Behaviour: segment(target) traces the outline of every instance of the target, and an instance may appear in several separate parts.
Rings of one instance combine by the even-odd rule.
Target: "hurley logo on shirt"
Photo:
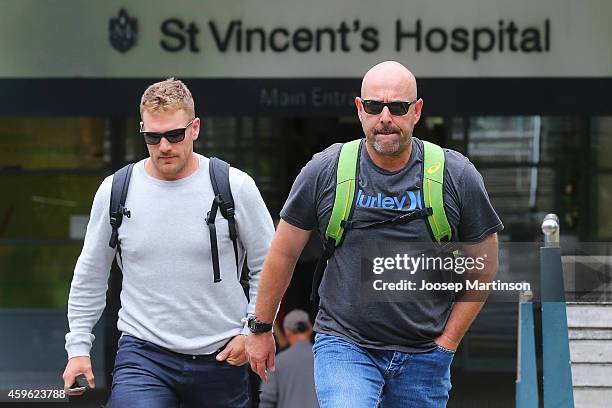
[[[385,196],[380,193],[372,196],[364,194],[363,190],[359,189],[356,202],[358,207],[369,208],[391,209],[398,210],[406,210],[411,211],[417,209],[422,209],[423,207],[422,199],[420,190],[407,191],[406,193],[400,196]]]

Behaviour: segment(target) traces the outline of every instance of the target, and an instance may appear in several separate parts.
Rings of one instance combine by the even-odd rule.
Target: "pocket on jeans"
[[[124,335],[120,338],[112,375],[115,376],[116,372],[120,369],[128,367],[137,367],[138,353],[141,348],[146,342],[131,336]]]
[[[116,362],[123,359],[122,358],[124,355],[136,350],[140,349],[146,342],[143,341],[132,336],[124,335],[119,339],[118,344],[116,356]]]
[[[452,350],[448,349],[436,344],[436,348],[440,351],[446,353],[454,355],[456,351],[457,350]]]
[[[313,354],[316,355],[319,350],[323,347],[327,346],[337,340],[335,337],[324,333],[316,333],[314,343],[312,347]]]
[[[314,339],[313,345],[312,348],[313,354],[316,354],[317,351],[320,346],[320,342],[321,342],[319,333],[316,333]]]

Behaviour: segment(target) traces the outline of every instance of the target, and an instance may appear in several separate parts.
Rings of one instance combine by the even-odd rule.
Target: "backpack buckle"
[[[123,206],[120,206],[119,212],[124,215],[128,218],[131,218],[131,211],[127,208]]]
[[[214,201],[218,206],[221,210],[224,217],[229,218],[233,218],[235,213],[235,210],[233,206],[223,200],[221,194],[219,194],[215,196]]]
[[[335,239],[330,237],[325,241],[323,255],[324,256],[328,259],[332,256],[335,251],[336,248]]]
[[[343,218],[340,223],[341,227],[345,229],[351,229],[353,226],[353,221],[349,220],[344,220]]]

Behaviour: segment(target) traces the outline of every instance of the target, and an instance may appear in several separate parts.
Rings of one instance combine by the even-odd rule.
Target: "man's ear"
[[[193,121],[192,125],[192,140],[197,140],[199,136],[201,122],[200,118],[196,117]]]
[[[420,98],[415,102],[414,106],[415,124],[418,122],[421,116],[423,105],[424,101]]]
[[[355,99],[355,103],[357,110],[358,117],[361,122],[363,119],[362,114],[363,116],[363,105],[360,97],[356,97]]]

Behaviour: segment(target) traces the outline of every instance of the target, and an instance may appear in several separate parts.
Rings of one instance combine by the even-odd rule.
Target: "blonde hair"
[[[193,98],[191,93],[185,84],[180,80],[172,78],[167,79],[150,85],[145,91],[142,96],[140,106],[140,113],[142,118],[144,111],[154,114],[165,112],[174,112],[182,108],[190,117],[195,117],[195,111]]]

